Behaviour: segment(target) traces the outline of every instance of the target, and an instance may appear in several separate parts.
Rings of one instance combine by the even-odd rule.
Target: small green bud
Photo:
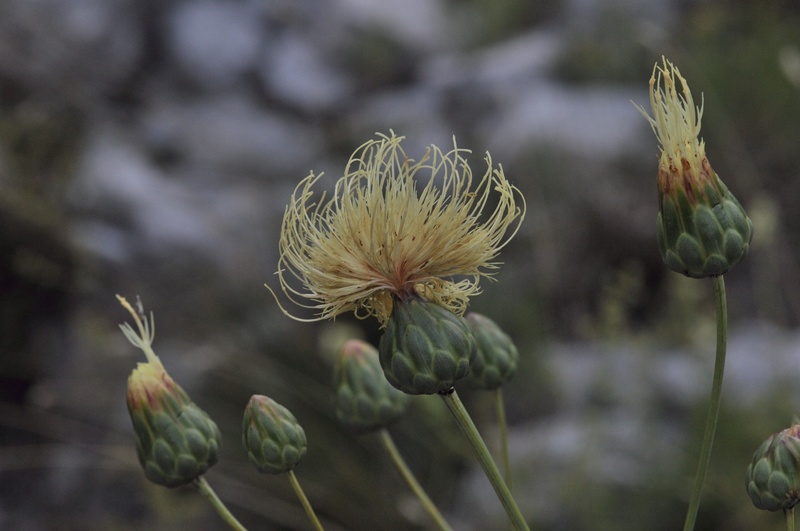
[[[396,388],[408,394],[433,394],[447,391],[453,387],[454,383],[468,374],[470,365],[476,354],[476,341],[466,322],[463,318],[440,306],[417,297],[406,300],[397,300],[379,345],[380,362],[387,380]]]
[[[481,314],[471,312],[464,317],[469,325],[477,342],[477,355],[472,363],[470,372],[466,380],[471,387],[479,389],[493,390],[499,388],[513,377],[517,369],[518,351],[510,337],[491,319]]]
[[[245,408],[243,420],[243,444],[249,459],[260,473],[279,474],[293,469],[305,455],[307,442],[305,432],[291,412],[283,406],[263,395],[253,395]]]
[[[406,411],[409,401],[408,396],[394,388],[387,380],[382,371],[377,350],[371,344],[358,340],[349,340],[340,348],[334,374],[334,383],[336,390],[336,416],[340,422],[357,432],[368,431],[386,427],[399,418]]]
[[[745,478],[745,487],[753,503],[757,508],[772,511],[791,509],[800,501],[800,425],[795,425],[769,437],[754,454],[752,462],[748,467]]]
[[[702,166],[701,181],[705,183],[703,189],[694,190],[677,187],[670,193],[661,193],[661,207],[657,219],[657,243],[665,264],[672,270],[693,278],[700,278],[722,275],[747,255],[753,232],[753,224],[739,203],[704,159]]]
[[[139,363],[128,379],[127,403],[136,438],[137,455],[147,478],[155,483],[169,487],[175,487],[192,482],[217,462],[222,437],[217,426],[206,413],[194,404],[182,388],[170,377],[159,363]]]

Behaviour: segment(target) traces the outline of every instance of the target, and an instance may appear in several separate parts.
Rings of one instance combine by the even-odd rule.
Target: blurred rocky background
[[[800,407],[800,218],[795,214],[800,197],[800,10],[795,2],[610,0],[182,0],[13,0],[0,3],[0,528],[20,530],[224,529],[206,502],[189,488],[166,489],[147,483],[137,463],[125,399],[126,376],[142,358],[116,327],[128,319],[113,294],[140,298],[157,319],[155,349],[175,379],[216,419],[224,435],[223,459],[206,477],[251,529],[282,530],[310,528],[286,478],[258,475],[246,462],[239,435],[243,407],[252,393],[267,394],[293,411],[309,435],[308,455],[295,471],[328,530],[414,530],[430,526],[372,435],[354,437],[336,425],[331,406],[331,352],[347,336],[377,340],[376,322],[345,318],[326,324],[302,324],[286,319],[262,284],[276,285],[278,226],[294,184],[311,171],[325,171],[331,186],[350,153],[377,131],[407,135],[406,150],[418,158],[429,143],[472,148],[478,173],[487,149],[527,198],[528,215],[517,238],[500,255],[506,264],[471,307],[494,318],[515,338],[522,354],[520,372],[505,390],[518,498],[533,527],[542,530],[673,530],[681,527],[700,444],[713,362],[714,316],[711,283],[685,279],[663,268],[655,243],[657,143],[631,101],[645,105],[652,66],[664,54],[678,65],[697,96],[705,94],[703,133],[711,163],[748,210],[757,230],[749,257],[726,276],[731,323],[729,362],[721,420],[697,528],[714,531],[783,529],[782,517],[754,510],[742,486],[745,468],[762,439],[787,426]],[[423,484],[458,530],[503,529],[501,509],[444,406],[435,397],[418,397],[392,433]],[[496,443],[491,396],[461,393],[492,446]]]

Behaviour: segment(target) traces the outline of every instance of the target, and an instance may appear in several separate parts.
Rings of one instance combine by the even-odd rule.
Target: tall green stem
[[[459,427],[471,443],[476,453],[478,460],[508,515],[514,529],[518,531],[529,531],[529,527],[525,521],[513,497],[492,458],[486,445],[454,389],[451,390],[439,393],[446,405],[453,415]]]
[[[193,483],[196,488],[207,498],[218,513],[227,524],[233,529],[237,531],[246,531],[246,528],[235,518],[208,483],[204,476],[200,476]]]
[[[786,531],[795,531],[794,507],[784,510],[786,525]]]
[[[425,510],[435,522],[438,528],[443,531],[451,531],[452,529],[422,487],[418,482],[402,457],[393,441],[392,437],[386,429],[381,429],[380,434],[382,442],[396,467],[403,477],[409,487],[420,501]]]
[[[309,519],[317,531],[323,531],[323,528],[303,490],[293,471],[294,470],[289,470],[287,474],[294,490],[300,501]]]
[[[508,443],[508,432],[503,397],[502,388],[498,387],[495,391],[496,412],[501,441],[501,452],[505,478],[505,482],[510,492],[513,492],[512,474],[510,462]]]
[[[712,277],[715,297],[717,322],[716,354],[714,372],[709,407],[698,467],[684,526],[684,531],[693,531],[697,516],[704,480],[710,459],[717,422],[720,405],[726,353],[727,339],[727,310],[725,285],[723,275]]]

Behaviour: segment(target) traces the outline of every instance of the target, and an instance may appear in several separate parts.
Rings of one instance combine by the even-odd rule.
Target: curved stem
[[[225,522],[233,529],[237,531],[246,531],[246,528],[237,520],[220,499],[208,483],[204,476],[200,476],[193,483],[196,488],[207,498]]]
[[[508,443],[508,432],[503,397],[502,388],[496,388],[495,393],[496,411],[501,440],[501,452],[506,485],[508,486],[509,491],[513,493],[512,472],[510,462]]]
[[[784,510],[786,525],[786,531],[795,531],[794,507]]]
[[[512,495],[504,481],[491,456],[486,445],[454,389],[449,390],[439,393],[446,405],[453,415],[459,427],[471,443],[476,453],[478,459],[485,473],[507,513],[514,529],[520,531],[530,531]]]
[[[727,341],[727,316],[725,284],[722,275],[712,277],[714,289],[717,321],[716,356],[709,407],[701,450],[700,459],[684,526],[684,531],[693,531],[699,506],[705,476],[710,459],[717,422],[720,404],[725,362]]]
[[[293,471],[294,470],[289,470],[287,474],[292,485],[308,517],[317,531],[323,531],[323,528],[314,511]]]
[[[425,510],[435,522],[438,528],[443,531],[451,531],[452,529],[417,480],[409,468],[396,447],[390,434],[386,429],[381,429],[380,434],[382,442],[396,467],[403,477],[409,487],[420,501]]]

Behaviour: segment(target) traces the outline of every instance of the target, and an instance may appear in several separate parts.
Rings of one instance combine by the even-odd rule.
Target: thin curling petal
[[[419,162],[408,158],[400,145],[403,139],[392,132],[365,143],[352,155],[330,198],[323,194],[315,201],[314,188],[321,176],[312,173],[299,183],[286,209],[282,225],[278,277],[283,291],[292,302],[318,311],[312,321],[330,318],[352,310],[359,318],[375,315],[384,326],[392,312],[393,300],[418,296],[461,314],[465,310],[469,297],[480,292],[479,280],[497,268],[496,257],[499,251],[515,234],[525,214],[525,204],[519,190],[506,180],[501,165],[494,169],[490,156],[486,156],[487,169],[474,188],[472,172],[464,156],[469,151],[456,147],[446,153],[431,145]],[[291,287],[292,277],[300,281],[302,289]],[[454,276],[466,277],[456,282]]]
[[[119,325],[123,333],[132,344],[143,351],[148,361],[148,362],[164,370],[160,360],[153,350],[152,345],[155,333],[155,325],[153,316],[151,312],[149,321],[145,315],[140,300],[136,302],[139,309],[138,313],[123,296],[116,295],[119,302],[133,317],[138,329],[138,334],[129,323]]]
[[[661,146],[660,164],[665,168],[674,168],[688,164],[691,170],[689,174],[698,175],[702,172],[702,162],[706,155],[704,143],[699,137],[704,104],[696,106],[686,80],[681,75],[677,67],[662,57],[663,66],[655,65],[650,81],[650,101],[654,116],[652,119],[641,106],[636,106],[650,123]]]

